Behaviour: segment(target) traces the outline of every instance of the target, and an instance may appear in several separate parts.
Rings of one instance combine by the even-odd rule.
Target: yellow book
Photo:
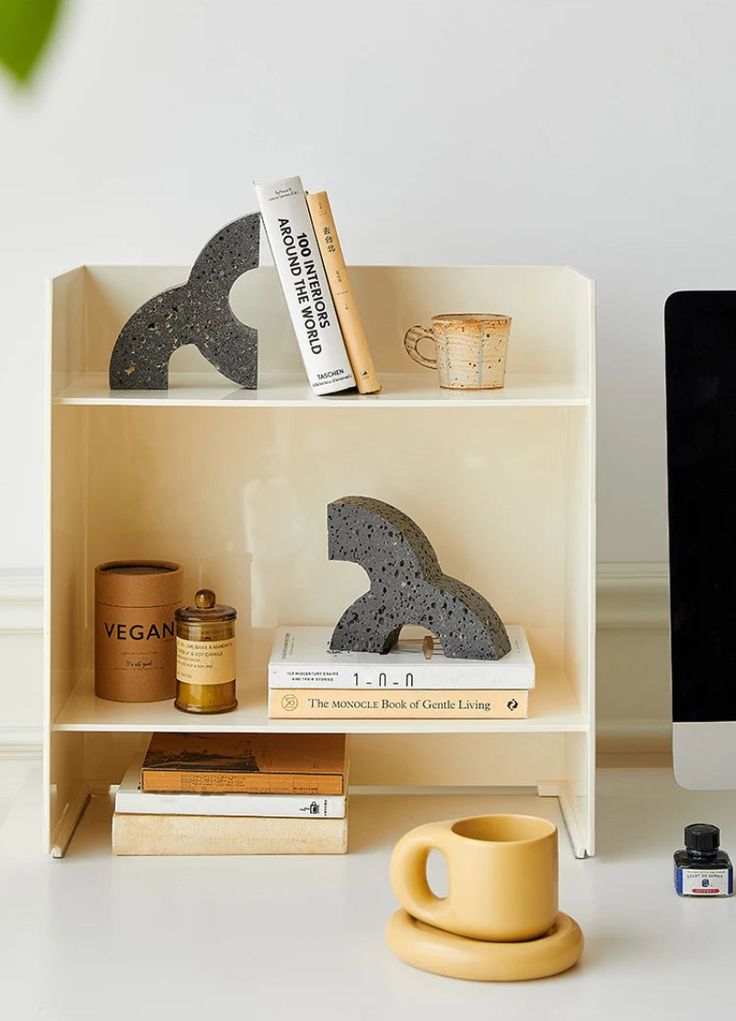
[[[272,688],[269,694],[269,716],[273,718],[313,719],[332,718],[399,719],[499,719],[526,718],[528,711],[528,690],[407,690],[395,692],[386,689],[374,691],[357,689],[333,690],[321,690]]]
[[[327,193],[308,193],[306,199],[330,287],[345,345],[359,392],[363,394],[375,393],[381,390],[365,332],[350,283]]]

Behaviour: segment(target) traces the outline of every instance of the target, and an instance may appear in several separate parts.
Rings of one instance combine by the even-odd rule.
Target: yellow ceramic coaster
[[[394,954],[404,962],[417,968],[450,977],[483,981],[516,981],[540,978],[557,974],[572,967],[581,956],[584,944],[583,934],[577,923],[564,913],[559,913],[555,925],[546,935],[534,940],[519,942],[493,942],[467,938],[426,925],[400,909],[389,920],[386,932],[387,943]]]

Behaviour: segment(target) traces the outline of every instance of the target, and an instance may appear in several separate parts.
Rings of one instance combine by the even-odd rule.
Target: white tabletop
[[[711,821],[722,827],[724,848],[736,851],[736,793],[688,793],[677,788],[668,770],[606,770],[599,773],[599,855],[587,861],[574,860],[563,834],[561,840],[560,906],[582,925],[587,940],[583,959],[575,969],[559,977],[523,984],[480,984],[436,977],[407,967],[391,956],[382,938],[386,919],[396,907],[386,875],[391,846],[404,831],[426,820],[496,811],[535,811],[559,822],[556,802],[515,795],[353,797],[349,854],[345,857],[115,858],[109,852],[109,808],[106,799],[94,799],[64,861],[49,860],[39,847],[40,778],[35,764],[23,792],[16,798],[0,828],[0,1014],[9,1021],[34,1018],[157,1021],[212,1018],[441,1019],[483,1016],[514,1019],[608,1019],[697,1018],[701,1009],[731,1017],[736,946],[736,899],[700,901],[676,897],[672,884],[672,856],[687,821]],[[432,863],[431,874],[439,893],[442,885],[440,862]]]

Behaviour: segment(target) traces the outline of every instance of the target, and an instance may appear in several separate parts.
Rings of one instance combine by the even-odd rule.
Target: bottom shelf
[[[560,803],[555,797],[541,797],[532,792],[483,791],[483,792],[435,794],[393,794],[353,791],[350,795],[348,856],[389,852],[397,840],[410,828],[437,819],[458,818],[499,812],[538,815],[555,823],[560,833],[560,857],[575,857],[574,850],[566,835],[566,823]],[[205,856],[186,858],[177,857],[152,859],[116,857],[111,853],[111,826],[114,798],[112,794],[91,795],[67,850],[66,858],[109,856],[114,862],[137,861],[165,861],[174,869],[182,862],[198,862],[197,869],[213,862],[212,858]],[[275,879],[294,863],[296,872],[303,872],[306,863],[337,861],[333,856],[266,856],[216,856],[218,876],[230,868],[241,875],[244,862],[271,862]],[[320,884],[310,883],[316,890]]]
[[[510,792],[493,788],[459,792],[398,794],[377,792],[366,789],[351,789],[348,816],[349,827],[348,854],[365,853],[393,843],[409,828],[431,820],[490,814],[499,812],[538,815],[552,820],[559,829],[561,854],[566,850],[575,858],[585,858],[587,853],[581,819],[565,785],[545,784],[538,794],[526,790]],[[111,855],[111,825],[115,793],[106,794],[85,793],[75,804],[69,804],[64,824],[56,834],[51,857],[60,858],[91,853]],[[250,856],[216,856],[219,862],[247,860]],[[283,855],[257,857],[284,860]],[[207,861],[206,856],[186,860]],[[303,856],[311,860],[327,856],[318,856]],[[170,861],[181,859],[165,858]]]

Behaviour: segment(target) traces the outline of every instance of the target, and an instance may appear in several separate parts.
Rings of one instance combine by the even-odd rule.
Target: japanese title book
[[[346,793],[345,780],[347,769],[345,734],[326,734],[158,733],[153,735],[144,759],[141,774],[143,792],[168,793],[177,792],[222,794],[237,793],[318,796],[342,796]]]
[[[507,630],[511,644],[511,651],[499,660],[474,660],[445,657],[434,641],[430,660],[424,655],[424,629],[405,628],[396,647],[385,655],[357,652],[333,652],[328,648],[333,630],[329,627],[284,627],[276,629],[269,665],[269,688],[280,688],[401,690],[531,690],[535,683],[535,665],[524,630],[520,625],[508,625]]]
[[[331,819],[289,818],[127,814],[114,812],[112,823],[112,852],[117,855],[237,855],[260,854],[343,854],[347,852],[348,818]]]
[[[300,177],[293,177],[266,184],[256,184],[255,188],[263,222],[286,303],[310,384],[315,394],[324,395],[351,388],[356,385],[305,197]]]
[[[322,689],[318,690],[272,688],[269,694],[269,716],[273,718],[312,719],[497,719],[526,718],[528,714],[528,690],[447,691],[405,690],[400,692],[383,689],[379,691]]]
[[[120,814],[163,815],[227,816],[297,818],[344,818],[346,809],[346,795],[310,796],[287,794],[211,793],[156,793],[143,791],[141,777],[143,754],[139,753],[132,762],[117,790],[115,798],[115,811]]]
[[[327,193],[308,193],[306,199],[337,313],[346,349],[348,353],[358,389],[361,394],[375,393],[381,389],[366,335],[352,288]]]

